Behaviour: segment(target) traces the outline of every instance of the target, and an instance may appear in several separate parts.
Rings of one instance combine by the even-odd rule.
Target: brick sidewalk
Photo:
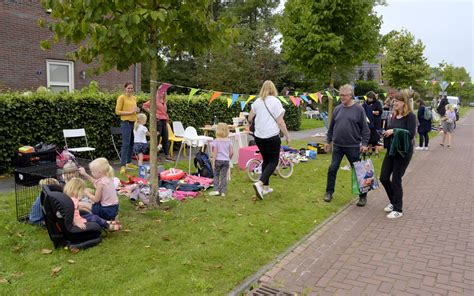
[[[259,283],[288,292],[309,295],[474,295],[474,118],[472,111],[459,122],[453,140],[453,147],[449,149],[439,146],[441,136],[433,139],[429,151],[416,152],[404,178],[404,216],[396,220],[387,219],[382,209],[389,202],[383,189],[370,193],[368,205],[362,209],[352,205],[324,226],[286,256],[259,279]]]

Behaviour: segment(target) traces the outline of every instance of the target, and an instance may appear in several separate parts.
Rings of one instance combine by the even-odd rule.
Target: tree
[[[378,39],[381,20],[373,11],[375,0],[290,0],[286,2],[284,12],[279,27],[283,36],[282,48],[287,59],[304,71],[306,75],[328,83],[333,89],[335,76],[343,70],[351,69],[365,61],[374,60],[379,48]],[[329,113],[331,116],[333,103],[329,100]]]
[[[48,28],[54,32],[54,42],[64,39],[68,43],[78,44],[78,48],[70,54],[73,59],[79,59],[86,63],[98,60],[99,64],[98,71],[104,71],[115,67],[119,70],[125,70],[135,63],[150,61],[150,83],[152,96],[150,109],[150,140],[152,195],[157,197],[157,176],[156,163],[157,159],[156,114],[156,102],[154,98],[157,88],[158,53],[164,48],[173,53],[188,52],[192,54],[201,52],[212,45],[217,46],[226,44],[233,33],[224,25],[228,23],[224,20],[216,21],[212,19],[210,0],[177,1],[131,0],[124,1],[56,0],[41,0],[43,7],[51,10],[51,16],[54,21],[48,24]],[[41,41],[42,48],[50,48],[49,41]],[[159,198],[151,198],[159,202]],[[44,20],[39,22],[44,26]]]
[[[389,85],[397,87],[407,87],[416,85],[416,79],[422,79],[429,71],[429,66],[426,61],[426,58],[423,56],[424,46],[421,40],[415,41],[414,35],[403,29],[402,31],[394,33],[393,32],[391,37],[387,42],[385,49],[384,68],[385,79],[388,81]]]
[[[444,81],[446,81],[450,83],[447,89],[448,94],[451,95],[461,97],[463,105],[474,98],[474,88],[471,82],[471,78],[469,74],[464,67],[456,67],[443,61],[443,62],[439,64],[439,68]],[[462,87],[461,82],[465,82]],[[452,85],[451,82],[455,82]]]

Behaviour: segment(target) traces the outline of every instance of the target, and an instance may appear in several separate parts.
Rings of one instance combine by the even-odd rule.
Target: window
[[[74,66],[73,62],[69,61],[47,60],[47,85],[50,90],[54,92],[58,92],[65,91],[71,92],[74,88]]]

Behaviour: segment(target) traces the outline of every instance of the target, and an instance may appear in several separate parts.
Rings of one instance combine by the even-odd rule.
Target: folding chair
[[[116,144],[114,137],[114,136],[119,135],[121,135],[121,131],[120,127],[112,127],[110,128],[111,136],[112,143],[117,154],[119,160],[121,160],[121,156]]]
[[[180,137],[183,138],[185,130],[183,124],[179,121],[173,121],[172,126],[174,134],[176,137]]]
[[[63,131],[63,135],[65,140],[65,144],[69,151],[76,153],[87,152],[89,152],[92,160],[93,158],[92,152],[95,151],[95,148],[89,146],[85,130],[84,128],[79,128],[81,129],[64,129]],[[85,146],[79,147],[69,147],[67,140],[69,138],[84,138],[85,140]]]

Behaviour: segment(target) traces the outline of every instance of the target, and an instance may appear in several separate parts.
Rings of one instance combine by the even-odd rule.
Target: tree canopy
[[[397,87],[408,87],[416,84],[416,80],[421,79],[429,73],[429,67],[423,54],[423,52],[425,47],[420,39],[416,40],[415,39],[414,35],[406,30],[402,30],[398,32],[391,32],[385,48],[385,56],[383,64],[384,72],[384,76],[389,85]]]

